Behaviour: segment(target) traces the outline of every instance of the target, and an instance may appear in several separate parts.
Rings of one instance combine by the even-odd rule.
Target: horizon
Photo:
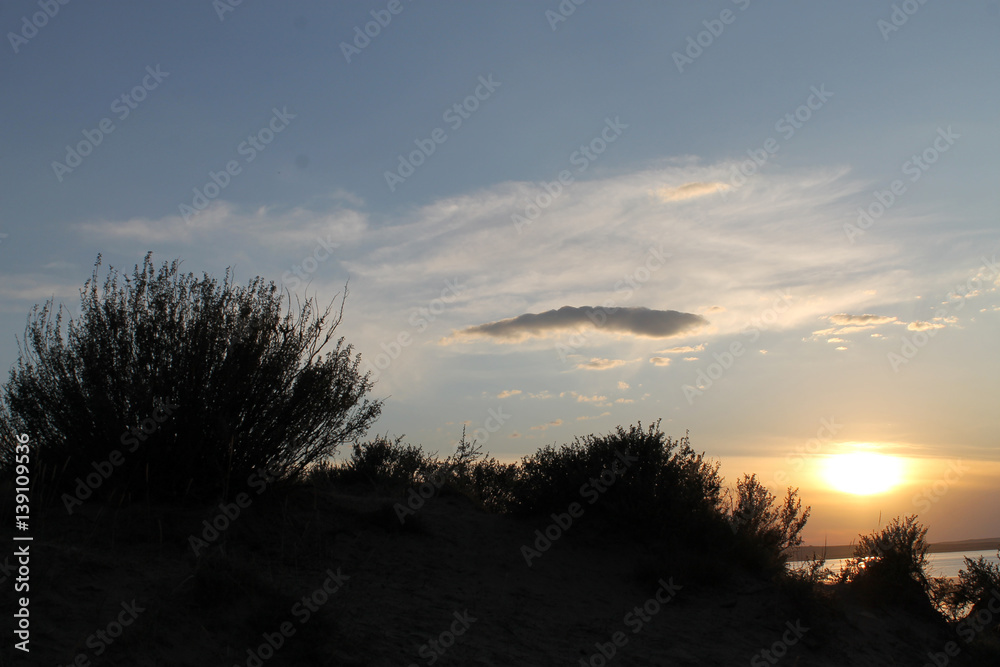
[[[0,14],[8,95],[0,104],[10,127],[0,157],[5,204],[0,230],[0,368],[12,368],[30,307],[52,297],[74,315],[96,257],[127,274],[151,249],[156,266],[180,257],[184,271],[221,277],[230,266],[239,285],[260,274],[297,298],[327,303],[349,288],[340,330],[378,381],[371,396],[388,400],[367,437],[387,433],[446,456],[464,429],[501,461],[515,461],[546,445],[662,418],[661,430],[720,463],[727,485],[752,472],[779,498],[790,485],[812,511],[803,544],[847,544],[896,516],[918,514],[932,543],[1000,535],[1000,416],[994,407],[1000,384],[1000,272],[996,198],[998,138],[996,33],[1000,4],[923,5],[899,19],[892,7],[852,1],[828,7],[726,0],[711,7],[550,2],[468,5],[399,2],[321,4],[308,1],[140,7],[127,3],[67,4],[31,32],[37,1],[16,0]]]

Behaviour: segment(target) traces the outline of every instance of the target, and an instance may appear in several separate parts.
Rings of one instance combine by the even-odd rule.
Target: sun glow
[[[871,452],[855,452],[830,456],[825,465],[824,475],[828,484],[838,491],[855,495],[873,495],[887,492],[899,484],[903,477],[903,460],[897,457]]]

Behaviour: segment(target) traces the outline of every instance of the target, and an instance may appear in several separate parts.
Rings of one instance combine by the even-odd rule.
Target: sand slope
[[[658,570],[644,546],[610,542],[578,523],[528,567],[520,550],[546,523],[481,513],[462,497],[433,498],[401,527],[388,499],[362,495],[298,492],[255,502],[197,560],[188,546],[188,537],[212,511],[199,508],[138,508],[117,511],[91,504],[70,518],[58,506],[37,520],[32,569],[33,650],[30,663],[5,643],[1,664],[70,664],[79,653],[97,665],[247,665],[248,653],[288,622],[295,631],[263,665],[601,665],[600,649],[615,651],[610,665],[743,665],[772,663],[758,656],[784,637],[795,639],[777,665],[924,665],[927,650],[940,651],[954,633],[933,621],[844,600],[816,603],[762,581],[742,577],[723,587]],[[116,618],[123,602],[134,600],[145,609],[99,657],[87,639]],[[303,622],[302,597],[321,590],[331,571],[347,577]],[[5,596],[3,612],[7,619],[13,603]],[[646,603],[654,613],[635,613]]]

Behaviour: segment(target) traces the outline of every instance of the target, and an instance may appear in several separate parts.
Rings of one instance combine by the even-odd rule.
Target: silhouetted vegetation
[[[1000,564],[988,561],[980,555],[976,560],[965,558],[965,568],[959,572],[959,579],[946,598],[946,602],[956,609],[967,610],[967,616],[974,617],[984,610],[989,610],[990,603],[1000,603]],[[991,629],[995,632],[1000,632],[1000,613],[990,615],[993,619]],[[1000,547],[996,556],[1000,559]]]
[[[880,530],[860,536],[852,558],[848,560],[839,578],[867,600],[882,603],[907,606],[913,609],[934,613],[930,600],[931,583],[926,574],[926,556],[929,545],[925,539],[927,528],[920,523],[914,514],[904,518],[896,517]]]
[[[190,498],[201,501],[234,492],[259,479],[260,483],[294,479],[312,463],[330,455],[338,445],[357,440],[380,413],[382,402],[365,398],[373,384],[359,370],[360,359],[342,337],[333,343],[334,332],[341,320],[344,302],[320,312],[311,298],[294,309],[275,285],[257,277],[245,287],[234,286],[229,270],[221,284],[216,279],[181,273],[178,260],[156,270],[150,255],[125,278],[112,268],[99,289],[100,256],[81,294],[79,318],[66,320],[53,300],[32,310],[0,407],[0,464],[9,472],[13,459],[12,433],[29,432],[37,446],[33,462],[37,480],[54,494],[143,499]]]
[[[801,533],[810,515],[810,508],[802,509],[802,502],[797,496],[798,490],[789,487],[784,500],[780,505],[776,503],[777,497],[759,482],[755,475],[746,475],[736,483],[736,499],[732,501],[731,518],[736,532],[740,552],[752,567],[763,570],[782,570],[787,562],[787,551],[802,544]],[[815,578],[821,564],[811,572]]]

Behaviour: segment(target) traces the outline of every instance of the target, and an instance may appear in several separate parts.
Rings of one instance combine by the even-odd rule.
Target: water
[[[997,549],[964,552],[927,553],[927,561],[926,574],[930,577],[957,577],[960,570],[965,568],[964,558],[975,560],[982,556],[989,562],[1000,563],[997,558]],[[842,558],[827,560],[825,566],[838,574],[848,559]]]

